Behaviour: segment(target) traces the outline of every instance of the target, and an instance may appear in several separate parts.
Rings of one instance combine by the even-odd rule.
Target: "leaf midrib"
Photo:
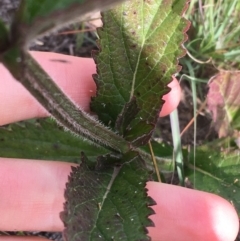
[[[131,100],[134,95],[134,92],[136,88],[135,84],[136,82],[136,78],[138,70],[138,69],[140,62],[140,57],[142,53],[144,46],[146,40],[150,38],[152,34],[156,31],[157,28],[155,28],[149,36],[148,35],[150,27],[152,24],[156,16],[156,12],[157,14],[158,10],[156,10],[155,14],[154,14],[152,19],[149,25],[148,24],[148,29],[144,35],[143,20],[144,22],[143,15],[143,0],[142,2],[142,9],[141,7],[142,13],[142,33],[143,39],[141,44],[141,48],[140,48],[137,60],[137,63],[135,69],[133,73],[132,87],[131,89],[129,101]],[[164,19],[162,21],[161,25],[166,20],[168,16],[170,11],[166,14],[166,15]],[[158,9],[160,7],[162,3],[163,2],[160,2],[157,8],[155,8]],[[154,69],[156,65],[161,61],[159,60],[156,64],[153,69]],[[165,53],[166,47],[166,46],[165,46],[164,51]],[[152,69],[148,75],[152,72]],[[146,36],[148,36],[149,37],[147,39]],[[146,76],[144,80],[147,78]],[[176,29],[178,26],[177,24]],[[174,33],[173,31],[172,36]]]
[[[98,205],[100,205],[100,207],[97,214],[95,221],[89,236],[92,237],[92,232],[93,234],[94,230],[97,226],[97,222],[100,214],[102,210],[102,208],[107,197],[115,180],[119,173],[121,169],[121,167],[114,167],[114,168],[111,179],[110,180],[107,187],[106,186],[106,190],[102,198],[102,202]]]

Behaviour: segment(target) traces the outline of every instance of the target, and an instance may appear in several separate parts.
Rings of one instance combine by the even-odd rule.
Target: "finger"
[[[81,58],[59,54],[54,53],[36,52],[31,52],[32,55],[40,64],[50,76],[68,96],[86,111],[89,111],[89,105],[91,96],[95,94],[96,88],[95,84],[92,78],[92,74],[96,72],[96,67],[93,59],[87,58]],[[1,75],[0,82],[0,125],[2,125],[21,120],[38,117],[43,117],[48,115],[47,111],[42,107],[20,83],[14,79],[8,71],[0,63],[0,71]]]
[[[96,67],[93,59],[76,57],[53,53],[39,52],[31,52],[32,55],[40,64],[50,76],[69,97],[86,111],[89,111],[89,105],[91,96],[95,95],[96,87],[91,75],[96,72]],[[0,63],[0,71],[1,75],[0,82],[0,126],[6,124],[22,120],[38,117],[43,117],[48,115],[47,111],[42,107],[20,83],[14,79],[8,71]],[[163,107],[160,115],[163,116],[169,114],[177,106],[180,95],[180,90],[178,82],[175,79],[174,82],[169,85],[172,89],[164,98],[166,102]]]
[[[176,109],[179,104],[181,96],[181,89],[178,81],[173,75],[173,79],[168,86],[170,88],[170,92],[167,94],[162,97],[164,98],[162,98],[165,102],[160,112],[160,117],[163,117],[170,114],[174,109]]]
[[[15,237],[11,236],[5,236],[1,237],[0,235],[0,241],[48,241],[50,240],[45,238],[39,237],[19,237],[13,236]]]
[[[71,164],[62,162],[40,161],[35,161],[16,159],[1,158],[0,161],[1,165],[0,172],[1,179],[0,186],[0,210],[1,215],[0,222],[0,230],[11,231],[19,230],[28,231],[63,231],[63,225],[59,217],[59,213],[63,210],[65,184],[66,184],[71,168]]]
[[[239,223],[237,214],[232,205],[225,200],[215,195],[195,190],[188,189],[172,185],[164,184],[154,182],[150,182],[147,184],[148,194],[156,201],[157,205],[152,207],[157,214],[150,217],[156,226],[148,229],[153,241],[203,241],[234,241],[237,235],[239,227]]]
[[[28,161],[9,159],[2,159],[0,173],[2,180],[0,183],[0,208],[1,212],[0,227],[1,230],[33,230],[56,231],[61,231],[63,227],[59,214],[63,207],[62,204],[64,201],[63,194],[67,177],[70,172],[70,164],[66,163],[35,161]],[[238,230],[238,218],[236,213],[232,206],[226,201],[215,195],[170,185],[150,182],[147,185],[149,195],[156,201],[158,205],[153,207],[157,215],[150,216],[155,224],[155,228],[149,228],[150,234],[154,241],[169,241],[176,240],[176,234],[179,241],[186,241],[191,240],[200,241],[232,241],[236,235]]]

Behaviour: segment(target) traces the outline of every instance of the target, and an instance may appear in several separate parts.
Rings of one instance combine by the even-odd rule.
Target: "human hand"
[[[58,214],[62,211],[64,199],[63,195],[68,176],[71,170],[70,166],[74,164],[52,161],[25,160],[6,158],[0,158],[0,211],[1,215],[0,222],[0,230],[11,231],[19,230],[38,231],[63,231],[63,225]],[[157,214],[150,216],[156,226],[148,229],[153,241],[234,241],[238,231],[238,217],[232,205],[225,200],[213,194],[197,191],[176,186],[153,182],[147,182],[148,193],[158,204],[152,207]],[[33,52],[33,55],[50,75],[67,94],[72,99],[86,111],[89,110],[90,97],[95,93],[95,85],[92,79],[91,74],[96,72],[94,63],[92,59],[84,59],[50,53],[43,53]],[[47,116],[48,114],[24,88],[19,83],[15,81],[4,67],[0,65],[0,125],[30,118]],[[174,81],[172,93],[164,97],[166,102],[160,114],[164,115],[170,113],[172,109],[176,107],[180,94],[179,86]],[[19,237],[0,237],[0,240],[44,240],[46,239]],[[55,61],[61,59],[67,61],[66,63]]]

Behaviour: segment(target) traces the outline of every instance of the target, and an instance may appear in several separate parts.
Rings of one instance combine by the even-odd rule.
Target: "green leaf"
[[[49,119],[41,119],[21,122],[5,126],[0,128],[0,157],[16,158],[63,161],[68,162],[79,163],[80,157],[80,152],[83,150],[90,160],[95,162],[98,156],[107,154],[109,151],[104,148],[94,146],[83,140],[63,130],[63,128],[57,125],[56,122],[48,118]],[[174,167],[171,156],[172,154],[172,148],[162,143],[153,142],[152,144],[159,168],[164,174],[172,174]],[[141,155],[145,160],[149,170],[153,170],[153,165],[150,156],[149,146],[141,147]]]
[[[80,152],[84,150],[84,151],[88,156],[90,160],[95,161],[97,156],[106,154],[107,152],[105,149],[96,147],[91,145],[87,142],[80,139],[65,131],[60,127],[53,120],[47,119],[43,119],[39,120],[34,120],[20,123],[16,124],[12,124],[4,127],[0,127],[0,157],[35,159],[46,160],[53,160],[71,162],[79,163],[80,157]]]
[[[221,151],[222,147],[216,147],[215,143],[210,143],[197,148],[196,157],[195,168],[193,162],[193,152],[190,153],[189,157],[190,163],[187,163],[185,171],[186,175],[194,185],[196,189],[205,191],[217,194],[230,201],[234,205],[240,215],[240,165],[239,150],[234,151],[230,150]]]
[[[0,20],[0,52],[4,50],[5,50],[9,43],[9,38],[8,31],[5,25],[1,19]]]
[[[219,137],[225,137],[233,134],[233,130],[240,130],[240,96],[239,94],[240,84],[239,80],[240,76],[240,71],[222,71],[212,78],[209,84],[209,91],[207,97],[208,108],[212,113],[215,128],[218,132]]]
[[[95,59],[98,70],[98,75],[94,77],[98,88],[97,97],[93,99],[91,107],[93,111],[97,113],[101,121],[112,127],[125,137],[126,140],[135,142],[134,144],[138,146],[146,143],[154,128],[163,102],[162,96],[169,91],[167,85],[171,80],[173,75],[179,71],[178,58],[184,55],[185,52],[181,46],[186,39],[185,32],[189,24],[182,18],[182,14],[186,7],[186,0],[173,0],[167,1],[156,0],[152,1],[128,1],[120,6],[103,14],[103,28],[99,29],[98,33],[100,38],[99,42],[100,52],[96,54]]]
[[[48,118],[49,119],[42,119],[26,121],[1,127],[0,128],[0,156],[10,158],[38,159],[39,160],[52,160],[79,163],[80,157],[80,152],[83,151],[87,155],[89,160],[95,162],[98,156],[107,154],[109,151],[104,148],[94,146],[83,140],[63,130],[63,128],[57,125],[56,122]],[[172,148],[162,143],[153,142],[152,144],[159,168],[163,174],[170,175],[174,170],[174,165],[171,158],[172,152]],[[141,147],[141,156],[145,159],[148,170],[153,170],[153,165],[150,156],[149,146]]]
[[[138,240],[150,240],[146,233],[146,227],[154,225],[147,217],[153,213],[152,209],[147,206],[154,205],[154,201],[147,196],[145,186],[147,180],[149,180],[150,176],[146,169],[142,160],[136,153],[131,152],[122,156],[122,160],[118,160],[115,166],[112,165],[113,161],[111,157],[107,156],[99,158],[95,169],[89,169],[86,164],[87,160],[86,156],[82,153],[82,162],[79,167],[74,168],[69,180],[65,194],[66,202],[64,206],[64,212],[61,213],[61,217],[66,227],[64,234],[66,240],[77,241],[96,241],[100,240],[111,241],[129,240],[133,241]],[[121,165],[121,161],[126,163]]]
[[[91,16],[93,12],[96,12],[108,8],[114,4],[124,0],[60,0],[56,1],[42,0],[22,0],[18,11],[15,17],[12,28],[12,33],[15,39],[13,40],[19,41],[20,39],[25,42],[34,38],[38,35],[44,34],[44,33],[62,25],[65,25],[71,22],[77,21],[81,21],[85,20]]]

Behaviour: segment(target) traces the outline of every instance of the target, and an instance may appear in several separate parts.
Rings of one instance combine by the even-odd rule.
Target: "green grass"
[[[191,27],[188,33],[189,37],[189,41],[185,45],[188,51],[194,58],[200,60],[197,61],[190,57],[185,58],[181,62],[184,66],[184,70],[185,74],[189,74],[189,67],[195,72],[195,77],[204,79],[209,77],[213,71],[217,71],[217,69],[227,69],[225,70],[239,69],[240,65],[240,28],[239,24],[240,20],[240,1],[238,0],[227,1],[223,0],[192,0],[185,16],[187,19],[191,21]],[[186,61],[190,61],[190,67],[186,66]],[[198,61],[207,61],[207,64],[202,64]]]

